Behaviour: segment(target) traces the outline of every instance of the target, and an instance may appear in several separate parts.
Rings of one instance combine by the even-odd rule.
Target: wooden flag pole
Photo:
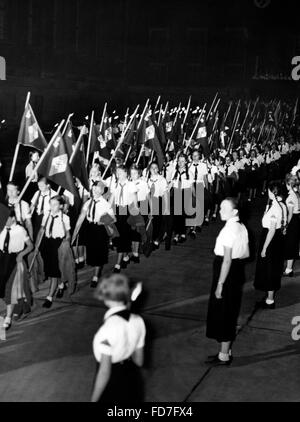
[[[241,135],[245,124],[250,111],[250,102],[249,105],[248,105],[246,114],[241,127],[240,129],[240,133]]]
[[[200,122],[205,111],[207,104],[206,102],[200,114],[196,124],[190,137],[186,147],[184,151],[185,155],[187,153],[188,149],[190,146],[191,142]]]
[[[65,120],[62,120],[57,129],[43,153],[40,159],[35,168],[30,176],[27,180],[18,198],[17,202],[20,202],[29,185],[36,175],[38,170],[44,159],[46,155],[52,146],[55,141],[58,134],[65,122]]]
[[[264,119],[260,132],[259,136],[257,140],[257,144],[258,143],[261,137],[264,127],[265,127],[266,119]]]
[[[102,177],[103,180],[105,176],[115,157],[117,152],[121,146],[123,142],[127,132],[131,125],[136,115],[139,108],[139,105],[138,105],[135,110],[128,124],[123,132],[116,148],[108,164],[107,165]]]
[[[190,109],[191,103],[191,97],[190,95],[189,99],[186,112],[185,111],[185,115],[182,125],[182,127],[183,129],[186,122],[188,114]]]
[[[140,120],[138,124],[137,131],[140,129],[142,122],[145,116],[145,114],[147,110],[149,102],[149,99],[147,99],[144,109],[140,118]]]
[[[211,135],[210,136],[208,143],[208,146],[210,146],[212,138],[212,137],[214,134],[215,129],[219,118],[218,119],[218,114],[216,114],[215,120]]]
[[[213,113],[216,113],[217,110],[221,100],[219,98],[218,101],[213,111]]]
[[[159,112],[158,121],[158,127],[160,125],[161,117],[163,112],[162,109],[163,105],[161,104]]]
[[[74,114],[75,113],[70,113],[72,114],[69,114],[64,127],[62,133],[63,137],[64,136],[67,129],[67,127],[69,123],[71,118]]]
[[[161,99],[161,98],[160,94],[159,96],[156,103],[154,110],[153,114],[154,112],[154,115],[156,111]]]
[[[224,121],[224,125],[225,125],[225,121],[226,122],[232,107],[233,102],[231,101],[230,101],[228,109],[226,113]]]
[[[231,146],[234,136],[238,122],[240,116],[240,112],[238,112],[236,120],[234,126],[230,141],[228,146],[227,153],[228,154],[230,152]]]
[[[92,130],[94,122],[94,111],[93,109],[91,116],[90,128],[89,133],[88,143],[87,154],[86,163],[86,167],[88,167],[89,159],[89,157],[91,146]]]
[[[210,118],[210,114],[213,109],[215,102],[217,99],[219,93],[217,92],[213,100],[210,108],[208,113],[206,121],[208,121]]]
[[[84,135],[86,128],[86,127],[84,124],[83,127],[81,129],[80,134],[76,143],[73,151],[71,156],[69,160],[69,164],[71,165],[76,154],[81,142],[81,140]]]
[[[12,181],[13,179],[16,166],[18,156],[19,152],[20,144],[17,140],[17,142],[14,154],[11,170],[10,174],[9,181]],[[26,109],[28,105],[30,100],[31,94],[29,91],[27,94],[24,110],[26,110]]]

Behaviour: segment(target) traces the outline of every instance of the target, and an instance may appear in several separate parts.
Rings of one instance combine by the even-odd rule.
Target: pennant
[[[24,111],[24,113],[22,118],[18,136],[18,143],[38,150],[43,152],[47,146],[47,143],[41,130],[35,117],[30,104],[28,104]]]

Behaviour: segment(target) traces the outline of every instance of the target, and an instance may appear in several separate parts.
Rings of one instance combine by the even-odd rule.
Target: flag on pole
[[[25,109],[21,122],[20,128],[18,136],[18,143],[22,145],[36,149],[43,152],[47,146],[47,143],[37,121],[30,104],[28,104]]]
[[[156,152],[157,158],[157,163],[160,171],[163,167],[164,161],[164,155],[162,149],[156,130],[154,123],[151,118],[149,115],[145,121],[144,130],[144,140],[145,146]]]
[[[64,139],[67,150],[69,156],[70,158],[73,152],[73,146],[75,146],[76,142],[76,140],[72,126],[71,122],[69,120],[66,130],[64,134]]]
[[[84,149],[84,144],[83,140],[85,139],[81,135],[80,142],[77,143],[73,153],[72,158],[70,165],[72,172],[74,177],[78,178],[83,186],[88,192],[89,190],[89,182],[87,170],[86,165],[86,159]]]
[[[66,146],[63,137],[59,131],[53,144],[47,153],[38,169],[38,173],[43,176],[57,185],[70,192],[74,197],[78,197],[78,192],[74,182],[73,176],[69,162],[69,158]]]
[[[196,131],[196,143],[200,144],[202,146],[203,150],[203,154],[207,157],[209,156],[209,149],[207,135],[207,130],[204,117],[203,116],[199,123],[198,127]]]

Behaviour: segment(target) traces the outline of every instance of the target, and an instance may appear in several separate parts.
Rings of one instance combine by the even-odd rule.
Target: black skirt
[[[86,245],[87,265],[94,267],[101,267],[108,263],[109,245],[109,238],[106,230],[104,225],[100,225],[91,223],[86,224]]]
[[[127,221],[130,215],[128,211],[127,207],[122,208],[120,207],[116,207],[116,226],[119,233],[119,237],[115,238],[113,241],[117,249],[117,253],[127,253],[131,252],[132,232],[131,226],[130,226]]]
[[[0,251],[0,298],[5,300],[6,304],[10,304],[11,289],[12,285],[9,281],[10,278],[16,267],[16,258],[17,254],[12,254],[4,253]],[[7,291],[9,287],[10,291]]]
[[[139,369],[130,359],[121,363],[112,364],[112,369],[109,381],[102,395],[98,401],[100,403],[143,403],[143,384],[141,374]],[[98,363],[96,373],[98,373],[99,365]]]
[[[41,255],[43,259],[44,265],[45,278],[60,278],[61,274],[59,266],[58,250],[61,244],[63,239],[59,238],[55,239],[51,238],[47,238],[45,235],[41,243],[40,249]]]
[[[237,323],[241,305],[242,294],[242,290],[245,279],[244,274],[244,260],[240,260],[238,259],[232,260],[229,273],[223,286],[222,299],[217,299],[215,296],[215,292],[218,284],[223,258],[224,257],[216,256],[213,265],[213,279],[208,307],[207,320],[207,328],[206,333],[207,337],[222,342],[235,341]]]
[[[268,233],[268,229],[264,228],[261,235],[258,252],[254,284],[255,289],[261,291],[265,292],[272,291],[278,291],[281,287],[281,279],[283,271],[284,265],[284,236],[282,233],[281,229],[277,229],[273,238],[270,244],[267,249],[266,257],[264,258],[261,257],[261,252],[263,248],[266,237]]]
[[[300,215],[296,214],[294,214],[288,226],[286,235],[284,241],[284,258],[288,260],[298,259],[299,258],[299,254],[300,232]]]

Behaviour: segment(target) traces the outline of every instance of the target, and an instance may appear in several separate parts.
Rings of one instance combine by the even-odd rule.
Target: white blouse
[[[280,229],[282,227],[282,223],[283,221],[285,226],[287,219],[287,214],[285,206],[285,204],[279,205],[278,201],[273,201],[273,202],[270,208],[267,206],[265,213],[262,219],[262,224],[263,228],[265,228],[270,229],[273,222],[275,225],[276,229]]]
[[[214,251],[215,255],[220,256],[224,256],[224,247],[232,248],[232,259],[244,259],[249,257],[249,244],[248,233],[246,228],[243,224],[239,222],[239,217],[234,217],[227,221],[225,225],[217,237]]]
[[[100,197],[100,198],[96,200],[90,199],[84,204],[83,209],[86,213],[86,217],[89,222],[92,222],[96,224],[99,223],[100,219],[103,215],[108,214],[113,218],[114,218],[114,213],[112,208],[110,204],[102,197]],[[93,208],[95,205],[95,215],[93,209]],[[95,216],[93,222],[93,215]]]
[[[26,243],[29,239],[29,237],[26,230],[21,226],[17,224],[13,224],[10,228],[10,238],[8,248],[8,252],[11,253],[18,253],[24,250],[26,245]],[[0,250],[3,251],[7,232],[7,228],[5,227],[0,234]]]
[[[144,201],[148,198],[149,192],[149,188],[147,183],[144,179],[140,178],[137,180],[131,182],[135,185],[137,192],[137,200],[140,202]]]
[[[293,214],[299,214],[300,212],[300,199],[299,197],[293,189],[289,189],[289,194],[286,200],[286,204],[288,208],[292,208],[293,210]]]
[[[181,172],[181,189],[190,189],[193,184],[193,178],[192,180],[190,176],[188,180],[186,172],[185,170]],[[179,188],[180,178],[180,171],[179,173],[175,170],[172,176],[172,179],[173,187],[177,189]],[[175,177],[176,175],[176,178],[173,177]],[[175,174],[177,173],[177,175]]]
[[[166,180],[163,176],[159,175],[151,177],[150,178],[148,181],[148,186],[151,193],[151,189],[153,185],[154,188],[154,191],[153,196],[157,198],[158,197],[162,197],[168,190],[168,184]]]
[[[61,212],[55,215],[54,216],[54,220],[52,232],[52,236],[51,237],[55,239],[57,238],[61,238],[61,239],[65,237],[68,230],[69,232],[71,228],[70,225],[70,217],[65,214]],[[45,227],[45,236],[50,239],[50,228],[52,220],[52,216],[51,212],[50,214],[44,216],[42,222],[42,227]]]
[[[54,190],[50,189],[45,193],[42,193],[39,191],[36,192],[33,197],[31,201],[31,203],[35,208],[38,215],[44,214],[48,214],[50,211],[50,201],[55,195],[56,197],[56,192]],[[43,204],[43,208],[42,210],[42,206]]]
[[[204,179],[206,175],[207,177],[208,172],[206,163],[202,162],[198,162],[200,163],[191,163],[190,167],[189,168],[189,174],[192,181],[195,182],[195,181],[198,183],[204,183]],[[197,170],[197,179],[196,176],[196,168]]]
[[[122,183],[118,182],[117,185],[113,184],[110,189],[113,197],[114,203],[117,206],[128,206],[132,204],[135,200],[136,199],[137,189],[134,183],[130,181],[126,180],[126,181]],[[123,190],[122,188],[123,185]]]
[[[117,315],[113,316],[116,313],[126,309],[125,305],[110,309],[104,316],[104,323],[100,328],[96,334],[93,341],[93,350],[95,358],[98,362],[101,362],[101,355],[103,354],[111,356],[112,363],[117,363],[128,359],[136,350],[144,347],[146,331],[144,321],[139,315],[131,314],[128,321]]]
[[[11,206],[14,205],[14,208],[17,222],[22,223],[26,220],[27,220],[31,219],[31,215],[30,208],[28,203],[22,200],[19,203],[17,202],[14,204],[9,201],[8,203],[10,207]]]

